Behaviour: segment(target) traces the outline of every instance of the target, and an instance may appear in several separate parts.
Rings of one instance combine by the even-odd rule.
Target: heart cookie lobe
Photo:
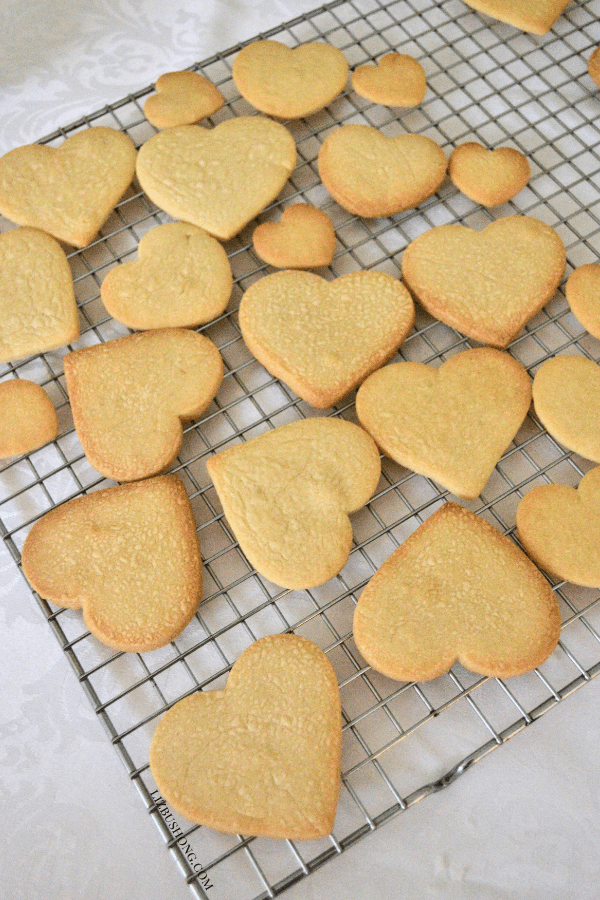
[[[131,183],[135,171],[136,155],[135,147],[127,135],[108,127],[96,126],[77,133],[67,139],[57,148],[34,144],[21,146],[0,157],[0,212],[13,222],[37,228],[60,240],[77,247],[85,247],[91,242]]]
[[[588,472],[581,480],[577,489],[557,484],[534,487],[521,501],[517,509],[517,526],[520,540],[526,550],[539,566],[554,576],[578,585],[593,588],[600,586],[600,466]]]
[[[527,159],[521,152],[509,147],[501,147],[491,151],[476,142],[460,144],[452,153],[449,160],[448,175],[458,189],[475,202],[490,208],[506,203],[526,186],[531,176],[531,169]]]
[[[565,289],[566,297],[572,312],[590,334],[600,340],[600,264],[587,264],[576,269],[571,275],[567,281]]]
[[[196,226],[178,222],[163,224],[146,233],[139,243],[137,260],[125,263],[112,269],[102,283],[101,296],[106,309],[116,319],[131,328],[142,330],[157,328],[196,326],[210,321],[222,313],[228,304],[232,289],[232,273],[226,253],[218,241]]]
[[[428,365],[410,362],[402,362],[387,366],[372,374],[359,389],[356,404],[359,421],[386,454],[400,464],[420,474],[434,479],[458,497],[473,500],[481,494],[495,466],[521,426],[531,403],[531,381],[525,369],[509,355],[489,348],[479,348],[458,353],[436,369]]]
[[[176,71],[162,74],[158,79],[155,86],[157,92],[149,97],[144,104],[144,113],[149,122],[157,128],[161,129],[196,123],[205,118],[212,115],[224,105],[224,98],[216,86],[198,72],[188,71]]]
[[[514,26],[524,31],[536,34],[544,34],[548,32],[557,18],[566,8],[571,0],[465,0],[467,5],[496,19]]]
[[[64,251],[53,238],[36,229],[25,227],[7,231],[0,235],[0,361],[5,362],[61,347],[77,339],[79,335],[79,323],[71,271]]]
[[[421,104],[425,96],[427,88],[425,71],[419,62],[409,55],[392,52],[382,57],[376,65],[362,65],[352,73],[351,83],[354,90],[361,96],[376,103],[386,106],[414,107]]]
[[[158,474],[176,458],[182,442],[182,421],[195,419],[207,408],[219,388],[223,374],[222,360],[216,346],[202,335],[184,329],[164,329],[139,333],[70,353],[64,359],[65,373],[75,427],[85,453],[92,466],[105,477],[120,481],[131,481]]]
[[[171,808],[191,821],[228,833],[303,840],[324,837],[332,831],[340,786],[341,741],[341,713],[339,691],[335,672],[325,654],[314,643],[291,633],[262,637],[243,652],[231,670],[225,689],[197,693],[176,703],[159,722],[150,747],[150,767],[157,786]]]
[[[290,423],[216,454],[208,460],[207,467],[229,523],[243,552],[257,571],[276,584],[292,590],[302,590],[325,583],[343,568],[351,550],[352,528],[348,515],[365,505],[375,490],[381,473],[379,453],[371,437],[359,427],[345,420],[319,417]]]
[[[229,240],[270,203],[277,197],[295,166],[296,148],[292,136],[283,125],[265,118],[253,116],[228,119],[210,130],[194,125],[168,129],[149,139],[139,150],[137,164],[137,175],[142,188],[154,203],[174,218],[197,225],[221,240]]]
[[[349,67],[343,53],[333,46],[320,42],[307,43],[291,49],[279,41],[265,40],[251,43],[239,52],[233,63],[232,74],[237,88],[245,99],[263,113],[282,119],[295,119],[310,115],[324,108],[343,91],[347,81]]]
[[[332,221],[324,211],[306,204],[298,203],[284,209],[280,222],[266,222],[258,225],[253,234],[254,250],[260,258],[269,264],[282,269],[308,269],[329,266],[333,259],[336,246],[335,230]]]
[[[600,420],[598,414],[600,407],[600,367],[591,360],[581,357],[562,355],[545,361],[535,375],[533,383],[533,399],[536,415],[554,438],[570,450],[600,464]]]
[[[403,279],[413,294],[431,315],[468,336],[484,344],[503,349],[516,337],[524,326],[553,296],[563,276],[566,264],[565,248],[558,234],[546,224],[534,218],[516,215],[493,221],[479,233],[461,225],[447,225],[433,228],[421,235],[405,249],[402,262]]]
[[[391,555],[366,586],[355,610],[353,631],[358,649],[374,669],[391,678],[401,681],[426,681],[442,675],[457,661],[469,670],[493,677],[511,677],[525,673],[543,662],[555,648],[560,634],[560,615],[557,601],[545,578],[516,545],[481,518],[457,504],[448,503],[432,515]]]
[[[434,141],[422,135],[406,134],[388,138],[369,125],[344,125],[331,132],[321,147],[318,158],[319,174],[329,193],[342,207],[353,214],[369,218],[389,216],[417,206],[434,193],[444,180],[448,163],[443,151]]]
[[[592,53],[588,61],[588,73],[595,83],[600,87],[600,47],[598,47]]]
[[[384,273],[368,271],[350,273],[330,282],[313,273],[284,271],[267,276],[254,284],[245,292],[240,305],[239,320],[243,338],[250,351],[272,374],[286,382],[297,394],[317,408],[327,408],[333,406],[393,355],[412,328],[415,309],[409,293],[398,280]]]
[[[109,646],[122,651],[144,652],[163,646],[175,638],[190,621],[200,602],[202,585],[202,565],[194,518],[185,488],[177,475],[167,475],[132,484],[101,490],[67,502],[47,513],[32,528],[23,546],[22,559],[25,576],[42,598],[71,609],[82,608],[85,623],[94,636]]]
[[[35,383],[24,379],[15,378],[0,383],[0,459],[28,453],[55,439],[58,433],[58,421],[54,405],[42,387]]]

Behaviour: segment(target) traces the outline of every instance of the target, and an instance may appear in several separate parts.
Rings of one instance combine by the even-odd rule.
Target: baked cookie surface
[[[600,407],[600,367],[590,359],[576,356],[562,355],[545,361],[536,373],[533,382],[533,400],[536,414],[551,435],[568,449],[600,464],[600,418],[598,414]]]
[[[494,207],[506,203],[526,186],[531,176],[531,168],[526,156],[519,151],[509,147],[502,147],[490,150],[475,142],[469,142],[460,145],[454,149],[449,159],[448,173],[450,178],[459,190],[475,202],[487,207]]]
[[[557,18],[566,8],[571,0],[464,0],[467,4],[476,10],[528,32],[536,34],[544,34],[548,32]]]
[[[155,85],[156,92],[147,99],[144,105],[144,114],[151,124],[161,129],[183,125],[194,124],[218,111],[224,104],[224,99],[218,88],[198,72],[190,71],[176,71],[165,73],[158,78]]]
[[[351,78],[352,87],[361,96],[376,103],[387,106],[397,106],[416,107],[423,101],[427,88],[425,71],[420,63],[409,55],[392,52],[384,56],[375,64],[363,65],[353,71]]]
[[[572,312],[590,334],[600,340],[600,264],[593,263],[582,266],[574,270],[568,279],[565,288],[566,297]]]
[[[55,439],[58,434],[58,422],[55,408],[50,398],[41,386],[25,379],[17,378],[0,382],[0,459],[28,453]]]
[[[333,224],[327,213],[320,209],[306,204],[298,203],[285,208],[279,222],[266,222],[258,225],[253,234],[253,244],[255,252],[264,261],[273,266],[284,269],[308,269],[329,266],[332,262],[336,246],[336,238]]]

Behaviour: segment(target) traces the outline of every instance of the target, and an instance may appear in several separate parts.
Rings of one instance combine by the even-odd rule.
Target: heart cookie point
[[[575,269],[567,281],[565,289],[566,298],[573,313],[589,333],[595,338],[600,339],[600,264],[588,264]]]
[[[414,319],[414,307],[408,291],[398,280],[384,273],[367,271],[348,274],[330,282],[313,273],[283,271],[267,276],[254,284],[245,292],[240,305],[239,321],[243,337],[249,349],[271,374],[282,379],[305,400],[318,408],[329,408],[342,399],[371,372],[390,358],[411,330]]]
[[[133,143],[124,133],[100,125],[76,133],[57,148],[35,145],[26,145],[16,148],[0,158],[0,212],[13,222],[37,228],[60,240],[77,247],[86,247],[94,237],[130,184],[135,171],[136,153]]]
[[[527,216],[510,216],[492,222],[479,233],[461,225],[446,225],[433,228],[421,235],[405,249],[402,261],[403,279],[411,291],[430,314],[479,342],[503,349],[517,336],[523,327],[553,296],[563,276],[566,264],[565,248],[559,235],[545,223]]]
[[[427,88],[425,72],[420,63],[411,56],[397,53],[388,53],[375,65],[363,65],[352,73],[352,87],[360,96],[382,105],[416,107],[424,100]]]
[[[557,601],[545,578],[515,544],[478,516],[456,504],[448,503],[432,515],[388,559],[365,587],[355,611],[353,631],[357,647],[366,660],[379,672],[400,681],[430,680],[446,672],[455,661],[478,673],[495,677],[511,677],[527,672],[543,662],[555,648],[560,634],[560,616]]]
[[[22,558],[25,575],[41,597],[68,608],[82,608],[86,625],[97,638],[109,646],[123,651],[144,652],[163,646],[179,634],[191,619],[200,602],[202,583],[202,566],[193,513],[183,484],[175,474],[98,491],[66,503],[50,511],[33,526],[24,544]]]
[[[548,32],[557,18],[566,8],[571,0],[464,0],[469,6],[494,18],[527,32],[535,34],[544,34]]]
[[[600,367],[590,359],[575,356],[561,355],[544,362],[533,379],[533,400],[537,416],[553,437],[569,449],[588,459],[600,464],[600,421],[597,414],[600,404]]]
[[[24,379],[16,378],[0,383],[0,459],[28,453],[55,439],[58,433],[58,421],[55,408],[49,397],[40,385]]]
[[[181,329],[166,329],[139,333],[70,353],[64,359],[65,373],[76,431],[89,461],[103,476],[119,481],[132,481],[160,473],[174,460],[181,446],[183,421],[198,417],[207,407],[219,388],[223,374],[222,360],[216,347],[210,340],[194,332]]]
[[[177,71],[161,74],[156,83],[156,94],[151,95],[144,104],[144,113],[149,122],[157,128],[161,129],[183,125],[194,124],[218,111],[224,104],[224,99],[217,87],[198,72],[184,71]]]
[[[228,119],[210,130],[194,125],[168,129],[150,138],[139,150],[137,164],[137,175],[143,189],[152,201],[174,218],[199,226],[222,241],[232,238],[279,194],[296,164],[296,147],[290,132],[281,124],[262,117],[253,116]]]
[[[261,259],[269,264],[281,269],[309,269],[329,266],[333,260],[336,244],[335,230],[332,221],[324,211],[306,204],[298,203],[284,209],[280,222],[266,222],[258,226],[253,233],[254,250]]]
[[[490,151],[478,143],[466,143],[458,146],[452,153],[449,160],[448,175],[458,189],[475,202],[487,207],[494,207],[506,203],[525,187],[531,175],[530,165],[526,157],[518,151],[509,147],[501,147]]]
[[[261,574],[276,584],[292,590],[301,590],[323,584],[339,572],[347,561],[351,546],[352,530],[348,515],[359,509],[369,500],[377,485],[381,471],[379,453],[371,437],[359,427],[347,421],[325,417],[316,417],[289,423],[217,454],[208,460],[207,467],[229,523],[245,555]]]
[[[326,836],[333,828],[340,782],[341,736],[341,711],[337,680],[329,660],[317,646],[295,634],[266,636],[248,647],[233,666],[225,690],[201,692],[180,701],[163,716],[154,734],[150,751],[150,767],[159,790],[172,809],[192,821],[224,832],[302,840]]]

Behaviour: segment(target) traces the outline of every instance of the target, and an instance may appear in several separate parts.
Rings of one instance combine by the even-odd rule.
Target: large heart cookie
[[[176,703],[162,718],[153,737],[149,756],[152,775],[167,804],[187,819],[225,832],[299,840],[323,837],[333,829],[340,783],[341,741],[341,716],[339,690],[335,673],[325,654],[313,643],[292,633],[263,637],[244,651],[232,668],[225,689],[197,693]]]
[[[266,40],[253,42],[241,50],[234,60],[232,73],[236,86],[244,98],[263,113],[282,119],[294,119],[309,115],[327,106],[345,87],[348,75],[348,64],[342,52],[333,46],[320,42],[306,43],[292,49],[277,41]]]
[[[527,672],[543,662],[555,648],[560,634],[560,616],[557,601],[545,578],[515,544],[478,516],[456,504],[448,503],[428,518],[388,559],[365,587],[354,613],[354,636],[358,649],[374,669],[391,678],[403,681],[432,679],[448,671],[457,660],[468,669],[487,676],[510,677]]]
[[[600,367],[588,358],[562,355],[546,361],[540,368],[534,378],[532,391],[535,411],[541,422],[554,438],[569,449],[600,464]]]
[[[566,298],[573,313],[589,333],[600,340],[600,264],[591,263],[575,269],[567,281],[565,288]]]
[[[536,219],[523,216],[511,216],[492,222],[479,233],[461,225],[446,225],[430,229],[410,244],[403,254],[402,273],[406,284],[430,314],[479,342],[500,348],[506,347],[519,333],[523,327],[553,296],[562,278],[566,263],[565,248],[558,234],[546,224]]]
[[[384,273],[368,271],[351,273],[330,282],[312,273],[288,271],[272,274],[255,283],[246,291],[240,304],[239,321],[245,343],[258,360],[274,375],[285,381],[301,397],[319,409],[334,405],[393,355],[411,329],[414,321],[414,307],[409,292],[398,280]]]
[[[487,207],[493,207],[506,203],[526,186],[531,174],[530,166],[526,157],[517,150],[509,147],[501,147],[491,151],[475,141],[459,145],[452,153],[449,160],[448,175],[459,190],[475,202]]]
[[[70,501],[48,512],[32,528],[23,547],[22,558],[24,572],[32,586],[43,598],[71,609],[83,608],[85,624],[97,638],[109,646],[124,651],[143,652],[161,647],[176,637],[190,621],[201,600],[202,565],[194,518],[185,488],[177,475],[168,475],[132,484],[98,491]]]
[[[362,507],[373,494],[380,476],[380,457],[372,438],[356,425],[340,419],[328,418],[312,418],[287,424],[217,454],[208,460],[207,467],[232,530],[248,560],[262,575],[282,587],[301,590],[323,584],[339,572],[347,561],[352,541],[352,528],[348,515]]]
[[[392,52],[382,57],[376,65],[362,65],[352,73],[352,87],[361,96],[381,105],[414,107],[419,105],[424,99],[427,87],[425,72],[420,63],[409,55]]]
[[[162,74],[156,81],[156,92],[147,99],[144,105],[144,115],[155,127],[160,129],[196,123],[202,119],[212,115],[224,105],[224,99],[217,87],[198,72],[188,71],[176,71]]]
[[[433,194],[444,180],[448,163],[443,151],[434,141],[422,135],[406,134],[388,138],[373,127],[365,125],[345,125],[331,132],[320,149],[318,160],[319,172],[324,185],[335,200],[351,213],[368,218],[387,216],[415,207]]]
[[[285,208],[283,212],[280,222],[265,222],[257,226],[253,234],[254,249],[258,256],[270,265],[285,269],[311,269],[330,265],[333,259],[336,243],[334,226],[328,215],[322,210],[307,204],[298,203]]]
[[[79,323],[71,271],[63,250],[53,238],[33,228],[16,228],[0,235],[0,361],[5,362],[61,347],[77,339],[79,335]]]
[[[88,460],[105,477],[120,481],[131,481],[157,474],[171,463],[179,451],[182,440],[182,421],[198,417],[207,407],[219,388],[223,374],[222,360],[216,346],[202,335],[183,329],[166,329],[139,333],[69,353],[63,361],[75,427]]]
[[[296,150],[292,136],[283,125],[261,117],[241,117],[227,120],[211,130],[193,125],[169,129],[151,138],[140,149],[137,162],[137,173],[141,186],[153,202],[173,217],[199,226],[220,239],[227,240],[234,236],[278,195],[295,166]]]
[[[561,484],[543,485],[534,488],[522,499],[517,509],[517,527],[521,543],[539,566],[557,577],[582,586],[600,587],[600,467],[595,467],[584,476],[576,489]]]
[[[356,404],[359,421],[388,456],[400,464],[435,480],[459,497],[474,499],[482,492],[496,464],[522,424],[531,403],[531,381],[525,369],[509,355],[489,348],[479,348],[458,353],[436,369],[428,365],[410,362],[400,362],[373,373],[359,389]]]
[[[58,433],[58,423],[56,411],[52,401],[41,386],[25,379],[15,378],[0,383],[0,459],[28,453],[55,439]]]
[[[97,233],[131,182],[135,171],[136,152],[132,141],[123,133],[110,128],[97,126],[79,132],[67,139],[57,148],[34,144],[18,147],[0,158],[0,212],[13,222],[38,228],[69,244],[79,247],[86,247]]]
[[[101,297],[109,313],[117,320],[134,329],[195,326],[208,322],[223,312],[230,298],[232,287],[232,273],[226,253],[220,243],[201,229],[185,223],[168,223],[148,231],[139,242],[138,260],[125,263],[112,269],[102,283]]]
[[[463,0],[471,7],[501,21],[512,25],[522,30],[536,34],[544,34],[548,32],[556,19],[566,8],[571,0]]]

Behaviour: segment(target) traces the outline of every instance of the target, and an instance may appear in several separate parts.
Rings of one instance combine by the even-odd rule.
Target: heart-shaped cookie
[[[555,576],[578,585],[594,588],[600,586],[600,466],[588,472],[581,480],[577,489],[558,484],[544,485],[532,489],[521,501],[517,509],[517,526],[520,540],[526,550],[540,567]]]
[[[102,283],[101,296],[108,312],[116,319],[131,328],[139,330],[168,327],[190,327],[208,322],[223,312],[230,298],[232,287],[232,273],[226,253],[220,243],[201,229],[185,223],[166,223],[147,232],[139,243],[137,260],[125,263],[112,269]]]
[[[166,468],[176,457],[182,442],[182,421],[198,417],[208,406],[219,388],[223,374],[222,360],[216,346],[202,334],[182,329],[166,329],[139,333],[69,353],[63,361],[75,427],[88,460],[103,476],[119,481],[132,481],[154,475]]]
[[[544,34],[548,32],[556,19],[566,8],[571,0],[463,0],[471,7],[501,21],[514,26],[522,30],[536,34]]]
[[[516,545],[481,518],[457,504],[447,503],[433,514],[391,555],[366,586],[355,610],[353,630],[357,648],[374,669],[389,677],[402,681],[430,680],[446,673],[457,660],[466,668],[484,675],[499,677],[510,677],[522,674],[542,663],[555,648],[560,634],[560,616],[557,601],[545,578]]]
[[[366,504],[376,488],[381,472],[379,453],[371,437],[356,425],[341,419],[316,417],[287,424],[217,454],[208,460],[207,467],[229,523],[241,548],[252,565],[269,580],[285,588],[301,590],[323,584],[339,572],[347,561],[352,541],[352,528],[348,515]]]
[[[177,475],[168,475],[132,484],[101,490],[67,502],[47,513],[31,529],[22,551],[23,570],[30,583],[42,598],[72,609],[82,608],[85,622],[91,633],[108,646],[124,651],[143,652],[158,648],[173,640],[190,621],[200,602],[202,585],[202,565],[194,518],[185,488]]]
[[[448,163],[443,151],[434,141],[422,135],[406,134],[388,138],[373,127],[365,125],[344,125],[332,131],[323,143],[318,155],[318,168],[323,183],[333,198],[343,207],[351,213],[368,218],[388,216],[417,206],[434,193],[444,180]]]
[[[254,250],[260,258],[269,264],[279,268],[292,269],[308,269],[329,266],[333,260],[336,244],[335,230],[332,221],[324,211],[306,204],[298,203],[284,209],[280,222],[266,222],[258,225],[253,234]]]
[[[458,189],[475,202],[487,207],[494,207],[505,203],[521,191],[529,181],[531,170],[527,158],[517,150],[509,147],[501,147],[494,150],[490,150],[475,142],[467,142],[456,147],[449,158],[448,174]]]
[[[26,227],[11,230],[0,234],[0,361],[5,362],[61,347],[77,339],[79,335],[79,323],[71,271],[64,252],[54,239],[38,230]]]
[[[149,122],[157,128],[161,129],[183,125],[194,124],[207,117],[212,115],[224,105],[224,98],[216,86],[198,72],[190,71],[176,71],[165,73],[158,78],[155,85],[157,93],[150,96],[144,104],[144,113]]]
[[[387,106],[395,106],[416,107],[423,101],[427,88],[425,72],[420,63],[409,55],[392,52],[381,58],[378,63],[361,66],[352,73],[351,81],[353,89],[361,96],[376,103]]]
[[[58,433],[58,422],[55,408],[49,397],[41,386],[25,379],[15,378],[0,383],[0,459],[28,453],[55,439]]]
[[[225,832],[290,839],[315,839],[329,834],[333,828],[340,783],[341,743],[341,715],[339,691],[335,673],[325,654],[314,643],[291,633],[262,637],[243,652],[232,668],[225,689],[199,692],[176,703],[158,723],[150,749],[150,768],[159,790],[171,808],[191,821]]]
[[[234,236],[278,195],[295,166],[296,150],[292,136],[283,125],[262,117],[253,116],[228,119],[211,130],[194,125],[169,129],[149,139],[139,150],[137,164],[137,175],[143,189],[154,203],[173,217],[200,226],[219,239],[228,240]]]
[[[600,339],[600,264],[587,264],[576,269],[568,279],[565,288],[566,298],[573,313],[579,321],[592,336]]]
[[[457,496],[472,500],[480,495],[496,464],[522,424],[531,403],[531,381],[525,369],[509,355],[489,348],[479,348],[458,353],[436,369],[428,365],[411,362],[399,362],[374,372],[359,389],[356,401],[357,414],[360,422],[386,454],[400,464],[418,473],[434,479]]]
[[[38,228],[60,240],[77,247],[86,247],[97,233],[131,182],[135,171],[136,152],[132,141],[123,133],[107,127],[97,126],[79,132],[68,138],[57,148],[33,144],[19,147],[0,157],[0,212],[13,222]]]
[[[600,463],[600,367],[592,361],[582,357],[562,355],[546,361],[535,374],[532,391],[535,411],[541,422],[555,439],[569,449],[594,462]]]
[[[348,75],[348,64],[342,52],[333,46],[320,42],[307,43],[291,49],[281,42],[271,40],[255,41],[243,48],[235,58],[232,69],[233,79],[242,96],[260,111],[280,119],[294,119],[309,115],[322,109],[344,90]]]
[[[516,215],[493,221],[479,233],[462,225],[447,225],[433,228],[421,235],[405,249],[402,262],[402,272],[405,283],[430,314],[479,342],[500,348],[506,347],[519,333],[525,324],[552,298],[563,276],[566,264],[565,248],[558,234],[546,224],[534,218]]]
[[[409,293],[398,280],[384,273],[371,271],[350,273],[330,282],[313,273],[285,271],[266,276],[252,285],[245,293],[240,304],[239,321],[245,343],[257,359],[274,375],[285,381],[297,394],[317,408],[327,408],[334,405],[393,355],[412,328],[415,309]]]

